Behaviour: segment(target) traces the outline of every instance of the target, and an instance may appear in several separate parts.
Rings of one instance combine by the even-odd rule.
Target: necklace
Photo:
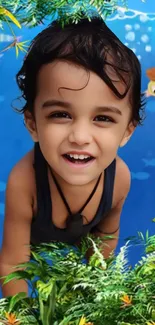
[[[69,233],[73,236],[78,237],[82,234],[83,222],[83,218],[84,218],[88,221],[86,217],[83,214],[82,216],[82,212],[93,196],[96,191],[99,184],[100,179],[102,174],[101,173],[91,193],[88,198],[84,204],[77,213],[72,213],[68,203],[62,191],[60,186],[55,177],[50,167],[49,165],[49,167],[50,171],[55,184],[60,195],[64,203],[69,214],[67,218],[66,225],[66,227]]]

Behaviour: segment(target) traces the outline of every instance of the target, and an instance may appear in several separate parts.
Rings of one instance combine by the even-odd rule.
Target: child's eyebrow
[[[61,100],[51,99],[52,100],[48,100],[43,103],[42,107],[45,108],[47,107],[48,109],[48,107],[57,106],[65,108],[71,109],[72,107],[71,103],[62,101]]]
[[[45,108],[49,108],[55,106],[62,107],[60,108],[64,107],[62,108],[72,109],[72,104],[68,102],[63,101],[54,99],[50,99],[52,100],[48,100],[43,103],[42,107]],[[122,115],[122,113],[117,107],[111,106],[97,106],[96,108],[95,106],[95,111],[98,112],[110,112],[115,113],[121,115]]]
[[[122,113],[117,107],[111,106],[100,106],[102,107],[98,106],[100,107],[96,107],[96,111],[99,112],[110,112],[115,113],[119,115],[122,115]]]

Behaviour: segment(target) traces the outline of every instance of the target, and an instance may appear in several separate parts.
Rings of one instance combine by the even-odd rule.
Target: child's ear
[[[31,112],[27,111],[24,114],[24,119],[26,127],[28,130],[34,142],[38,142],[38,137],[36,125],[35,119]]]
[[[128,125],[128,126],[123,137],[121,141],[120,146],[121,147],[125,146],[126,144],[130,139],[134,131],[135,131],[136,125],[134,122],[130,122]]]

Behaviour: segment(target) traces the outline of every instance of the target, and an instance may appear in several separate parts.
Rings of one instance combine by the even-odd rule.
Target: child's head
[[[141,99],[141,71],[139,62],[134,53],[124,45],[106,25],[100,18],[95,18],[90,22],[84,18],[79,24],[69,24],[62,29],[58,22],[54,22],[34,38],[22,67],[17,76],[17,82],[22,92],[25,103],[23,110],[26,123],[34,141],[39,141],[41,149],[46,159],[57,174],[65,178],[62,170],[64,161],[69,172],[71,166],[66,154],[77,152],[86,152],[95,157],[96,165],[91,174],[93,179],[105,168],[109,165],[116,155],[118,148],[126,143],[132,134],[135,126],[141,122],[141,111],[143,107]],[[84,184],[87,177],[86,168],[81,168],[81,172]],[[75,184],[79,182],[79,167],[75,173],[75,167],[73,173],[76,178]],[[72,171],[67,181],[74,183]],[[59,160],[59,155],[63,157],[62,164]],[[94,168],[92,162],[87,169]]]

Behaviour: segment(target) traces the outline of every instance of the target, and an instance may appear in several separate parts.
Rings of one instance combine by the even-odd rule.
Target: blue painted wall
[[[155,224],[151,221],[155,216],[155,119],[155,97],[149,97],[147,103],[146,110],[147,116],[143,127],[138,127],[130,142],[125,148],[121,149],[120,154],[127,163],[132,173],[132,186],[122,214],[119,247],[124,243],[124,239],[130,235],[135,235],[137,231],[141,231],[145,233],[148,228],[152,235],[155,230]],[[22,116],[15,113],[11,107],[12,101],[18,97],[19,93],[15,81],[15,75],[20,67],[24,56],[20,54],[18,59],[15,58],[15,51],[12,49],[8,51],[0,54],[0,149],[0,225],[0,245],[1,245],[4,215],[4,204],[5,188],[9,172],[14,165],[33,145],[29,136],[23,124]],[[155,14],[154,1],[148,0],[144,3],[139,0],[128,0],[130,10],[127,14],[120,11],[112,18],[107,21],[108,26],[114,31],[119,38],[135,52],[142,65],[142,91],[146,90],[149,80],[146,75],[146,69],[155,67]],[[45,26],[40,26],[33,29],[24,28],[21,30],[15,29],[17,35],[21,36],[22,40],[30,40]],[[0,50],[8,45],[11,41],[9,30],[6,27],[5,31],[0,31]],[[139,248],[131,251],[130,256],[131,264],[138,260]],[[17,106],[16,100],[12,105]]]

